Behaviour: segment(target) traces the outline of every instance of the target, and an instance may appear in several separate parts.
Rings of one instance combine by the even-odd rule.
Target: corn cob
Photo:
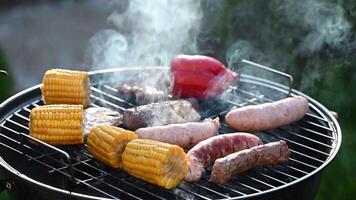
[[[100,125],[94,127],[90,129],[87,140],[87,148],[90,154],[94,156],[97,159],[110,166],[114,168],[122,168],[122,154],[124,150],[127,143],[133,139],[137,139],[137,135],[134,132],[125,130],[121,128],[116,127],[107,125]]]
[[[123,164],[125,170],[130,174],[138,178],[142,179],[151,183],[156,184],[167,189],[171,189],[177,186],[181,181],[184,177],[188,169],[188,164],[187,157],[185,153],[182,148],[178,146],[151,140],[141,139],[136,139],[128,143],[122,156]]]
[[[90,103],[89,96],[89,85],[90,87],[88,73],[81,71],[75,71],[60,69],[53,69],[47,71],[44,76],[43,80],[43,84],[41,88],[44,104],[80,104],[84,106],[84,107],[88,107]]]
[[[51,144],[76,144],[83,143],[83,105],[46,105],[44,106],[40,106],[32,109],[30,115],[30,135],[38,139]]]

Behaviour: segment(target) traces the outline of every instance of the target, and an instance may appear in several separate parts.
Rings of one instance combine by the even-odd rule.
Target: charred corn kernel
[[[44,76],[43,80],[43,84],[41,88],[44,104],[80,104],[87,108],[90,103],[89,96],[89,86],[90,88],[88,73],[81,71],[76,71],[60,69],[53,69],[47,71]]]
[[[38,139],[51,144],[78,144],[83,143],[83,105],[46,105],[44,106],[40,106],[32,109],[30,115],[30,135]]]
[[[167,189],[171,189],[177,186],[181,181],[184,177],[188,169],[188,164],[187,157],[185,153],[182,148],[178,146],[151,140],[141,139],[135,139],[127,144],[122,157],[124,169],[130,174],[138,178],[142,179],[151,183],[156,184]]]
[[[87,140],[87,148],[90,154],[94,156],[97,159],[110,166],[114,168],[122,168],[122,154],[128,142],[139,137],[133,132],[116,127],[107,125],[101,125],[91,128]]]

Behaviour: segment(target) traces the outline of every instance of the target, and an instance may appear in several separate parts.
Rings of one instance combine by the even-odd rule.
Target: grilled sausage
[[[169,124],[190,122],[199,121],[200,117],[199,113],[195,110],[190,102],[185,100],[178,100],[174,101],[167,101],[156,103],[149,104],[125,110],[123,114],[123,125],[127,128],[133,130],[143,127],[156,126],[160,126]]]
[[[274,142],[263,145],[257,146],[250,149],[246,149],[226,156],[227,157],[221,158],[216,160],[213,166],[210,180],[215,183],[222,184],[229,180],[233,175],[246,171],[254,167],[259,166],[272,164],[276,164],[287,163],[289,156],[289,150],[288,146],[286,142],[282,140],[278,142]]]
[[[241,131],[258,131],[267,130],[282,126],[297,121],[302,118],[306,114],[309,109],[308,100],[301,96],[294,96],[296,97],[291,97],[271,103],[267,103],[259,105],[253,105],[235,109],[227,113],[225,119],[228,125],[232,128]]]
[[[227,134],[215,136],[200,142],[191,149],[187,154],[189,161],[189,169],[185,176],[185,181],[192,182],[200,180],[201,176],[205,172],[205,168],[211,164],[218,158],[234,152],[253,147],[262,144],[262,141],[258,137],[251,134],[245,133],[234,133],[230,134]]]
[[[157,126],[153,127],[141,128],[135,131],[139,138],[145,139],[149,139],[158,141],[177,145],[181,147],[186,148],[190,147],[196,144],[201,141],[211,137],[217,134],[220,126],[219,118],[214,119],[207,119],[202,122],[194,122],[179,124],[172,124],[164,126]]]

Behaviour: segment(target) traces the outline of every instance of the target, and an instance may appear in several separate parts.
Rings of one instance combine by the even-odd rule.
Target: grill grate
[[[96,161],[85,149],[85,145],[69,146],[61,146],[60,150],[49,145],[33,145],[27,139],[33,140],[29,135],[28,121],[31,109],[44,104],[37,95],[35,100],[21,107],[8,116],[0,125],[0,152],[10,152],[5,155],[1,155],[5,161],[9,163],[18,171],[33,179],[49,185],[83,195],[115,199],[119,198],[142,199],[217,199],[242,198],[258,194],[262,192],[275,190],[306,177],[320,168],[330,158],[335,149],[337,138],[333,122],[314,104],[310,103],[310,110],[303,119],[295,123],[269,131],[254,133],[261,138],[264,143],[275,141],[282,139],[287,142],[291,152],[289,162],[282,165],[260,167],[233,177],[230,181],[222,185],[213,184],[208,181],[210,174],[210,168],[200,181],[192,184],[183,182],[175,190],[164,190],[128,175],[121,170],[114,170]],[[220,134],[235,132],[224,123],[224,115],[232,108],[263,103],[273,101],[286,95],[288,90],[279,91],[276,96],[269,93],[278,91],[270,85],[256,84],[242,77],[239,87],[230,87],[226,95],[227,100],[223,102],[212,102],[202,103],[200,111],[204,117],[219,117],[222,123]],[[125,98],[119,96],[115,88],[107,83],[99,86],[94,84],[91,88],[91,98],[93,106],[105,106],[120,112],[135,105],[124,100]],[[261,89],[260,87],[264,87],[269,95],[251,92]],[[216,105],[217,109],[212,110],[212,104]]]

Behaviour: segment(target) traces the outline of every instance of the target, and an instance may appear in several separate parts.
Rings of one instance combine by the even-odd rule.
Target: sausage
[[[234,152],[253,147],[262,144],[262,141],[258,137],[248,133],[230,133],[232,134],[227,134],[215,136],[200,142],[191,149],[187,154],[189,162],[189,169],[185,176],[185,181],[192,182],[200,180],[200,179],[206,168],[214,162],[218,158]]]
[[[288,97],[288,98],[271,103],[266,103],[258,105],[253,105],[235,109],[228,112],[225,118],[226,123],[232,128],[241,131],[260,131],[267,130],[275,128],[292,123],[301,119],[307,113],[309,109],[308,100],[301,96],[296,96],[292,97]]]
[[[140,138],[145,139],[149,139],[158,141],[177,145],[183,148],[191,147],[199,142],[215,135],[217,135],[220,125],[219,118],[214,119],[207,119],[202,122],[194,122],[179,124],[172,124],[164,126],[159,126],[143,128],[137,129],[135,132]]]
[[[254,167],[259,166],[273,164],[279,164],[288,162],[290,152],[287,143],[282,140],[281,141],[269,143],[264,145],[257,146],[250,149],[246,149],[226,156],[227,157],[221,158],[216,160],[213,166],[210,181],[218,184],[222,184],[229,180],[233,175],[246,171]]]
[[[123,116],[123,125],[127,128],[133,130],[144,127],[155,126],[159,126],[176,123],[181,123],[199,121],[200,117],[199,113],[194,109],[192,104],[188,101],[184,100],[176,100],[172,101],[166,101],[157,103],[153,103],[128,109],[124,111]]]

